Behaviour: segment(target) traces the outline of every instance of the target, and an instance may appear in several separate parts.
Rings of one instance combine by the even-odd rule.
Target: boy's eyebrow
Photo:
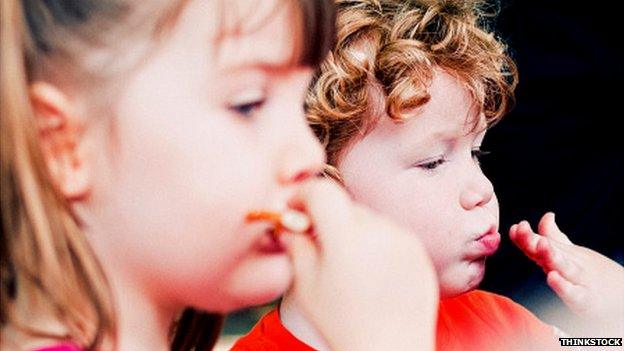
[[[449,142],[459,137],[463,136],[464,132],[456,129],[449,129],[451,128],[435,132],[434,134],[430,136],[430,139],[440,140]]]
[[[445,142],[452,142],[457,139],[471,135],[480,135],[488,129],[486,128],[480,128],[480,124],[475,126],[463,126],[460,128],[450,128],[437,131],[427,139],[437,140],[441,140]],[[464,128],[471,128],[468,131]]]
[[[462,129],[458,128],[450,128],[443,128],[425,136],[419,139],[410,138],[406,138],[407,141],[401,144],[405,146],[407,150],[417,149],[420,147],[427,145],[434,145],[437,143],[441,143],[447,146],[451,146],[458,142],[456,140],[466,135]]]
[[[480,134],[487,129],[487,124],[484,117],[477,115],[466,119],[465,124],[459,125],[448,126],[439,130],[435,132],[431,136],[432,139],[437,139],[445,141],[451,141],[455,139],[473,134]],[[471,120],[479,118],[479,121],[473,121]]]
[[[452,143],[458,138],[464,136],[463,130],[456,128],[446,128],[441,130],[437,131],[430,135],[425,138],[425,142],[434,142],[441,141],[448,144]]]
[[[421,138],[405,138],[404,141],[399,143],[406,152],[410,153],[414,150],[418,150],[424,147],[431,147],[442,144],[448,147],[455,143],[456,135],[452,134],[445,130],[446,131],[439,131],[432,134],[426,135]]]

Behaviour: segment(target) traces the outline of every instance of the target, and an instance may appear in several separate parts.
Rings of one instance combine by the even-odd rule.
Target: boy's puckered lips
[[[501,235],[498,233],[497,226],[493,224],[484,232],[475,239],[479,246],[480,255],[484,256],[488,256],[494,254],[497,250],[500,244],[501,239]]]

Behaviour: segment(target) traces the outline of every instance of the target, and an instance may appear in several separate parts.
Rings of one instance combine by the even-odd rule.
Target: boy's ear
[[[29,93],[37,130],[39,143],[46,164],[53,181],[62,194],[69,200],[77,200],[85,197],[90,189],[90,181],[84,159],[79,146],[83,125],[80,118],[74,114],[74,107],[66,95],[60,89],[48,83],[39,81],[30,85]]]

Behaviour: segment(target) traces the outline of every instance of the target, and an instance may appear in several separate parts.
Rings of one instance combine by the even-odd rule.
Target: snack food
[[[311,221],[305,213],[295,210],[290,209],[281,213],[262,210],[249,212],[246,216],[246,222],[263,221],[267,221],[274,225],[273,235],[277,236],[284,231],[295,233],[306,233],[311,227]]]

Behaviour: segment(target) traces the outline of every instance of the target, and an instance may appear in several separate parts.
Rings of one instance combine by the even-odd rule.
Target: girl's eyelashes
[[[267,100],[267,94],[265,88],[248,88],[235,94],[228,99],[227,108],[235,114],[244,118],[252,118],[256,111],[263,107],[263,106]]]
[[[267,100],[263,99],[258,100],[247,102],[229,105],[228,109],[237,114],[243,117],[247,118],[251,118],[257,110],[261,108]]]
[[[480,148],[476,148],[470,151],[473,159],[479,164],[481,163],[481,161],[482,157],[490,154],[491,152],[483,150],[480,149]]]

